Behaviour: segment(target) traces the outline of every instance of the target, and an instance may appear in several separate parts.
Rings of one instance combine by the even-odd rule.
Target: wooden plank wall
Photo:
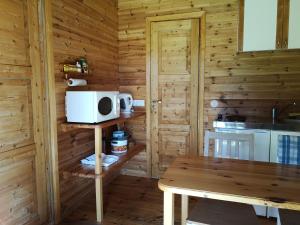
[[[0,131],[0,224],[12,225],[33,224],[38,224],[45,223],[48,217],[47,213],[48,203],[46,193],[46,174],[44,144],[43,136],[42,101],[41,95],[42,85],[40,81],[43,79],[39,69],[40,64],[37,19],[38,18],[37,1],[33,0],[28,1],[26,0],[1,0],[0,5],[1,10],[0,17]]]
[[[60,124],[65,122],[65,107],[64,103],[65,91],[68,89],[63,78],[62,67],[63,63],[71,62],[82,56],[87,58],[91,74],[88,75],[88,86],[84,88],[76,88],[80,90],[117,90],[119,87],[119,83],[117,71],[118,49],[117,30],[117,5],[116,1],[108,0],[84,0],[80,1],[74,0],[53,0],[52,7],[53,22],[55,74],[56,86],[57,110],[58,136],[58,150],[60,177],[60,190],[61,194],[62,216],[67,213],[88,193],[93,190],[94,185],[94,180],[79,179],[73,177],[69,179],[63,178],[61,172],[67,167],[77,162],[94,151],[94,140],[93,131],[83,130],[78,129],[67,133],[62,132]]]
[[[238,114],[247,116],[247,121],[271,121],[271,109],[274,104],[283,109],[294,100],[299,100],[298,106],[294,110],[299,110],[300,100],[300,51],[291,51],[244,53],[237,54],[238,42],[238,0],[122,0],[118,0],[119,28],[119,73],[121,90],[130,90],[136,98],[144,99],[146,91],[145,60],[146,47],[145,38],[145,17],[150,16],[196,11],[203,10],[207,12],[206,23],[205,83],[205,104],[204,111],[205,129],[212,128],[212,121],[220,114]],[[141,123],[132,126],[131,129],[142,138],[145,138]],[[132,161],[131,165],[140,165],[138,169],[145,168],[146,158],[141,155],[138,161]],[[219,108],[211,108],[210,103],[214,99],[219,100]]]

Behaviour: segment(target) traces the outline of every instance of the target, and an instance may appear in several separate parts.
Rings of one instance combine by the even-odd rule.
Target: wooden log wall
[[[39,53],[38,5],[37,0],[26,0],[0,0],[0,6],[1,10],[0,17],[0,130],[0,224],[11,225],[36,224],[43,224],[47,222],[48,216],[48,202],[46,182],[46,168],[44,134],[43,115],[42,84],[43,76],[40,69],[41,64]]]
[[[212,129],[212,120],[215,120],[218,114],[237,114],[246,116],[248,121],[271,121],[271,108],[275,105],[282,109],[295,100],[298,101],[298,106],[288,110],[299,110],[300,100],[300,51],[288,51],[245,53],[237,53],[238,43],[238,31],[239,13],[238,0],[122,0],[118,0],[119,28],[119,73],[121,89],[132,91],[136,98],[145,98],[146,88],[146,78],[145,73],[146,67],[145,18],[150,16],[170,14],[203,10],[207,12],[206,23],[205,77],[205,104],[204,111],[205,129]],[[141,124],[132,125],[133,132],[144,138],[141,132],[146,133],[141,128]],[[145,168],[146,158],[141,156],[136,162],[132,161],[131,165],[139,164],[141,168]],[[215,108],[210,107],[210,101],[215,99],[219,101],[219,106]]]
[[[118,52],[117,27],[117,3],[113,0],[53,0],[52,5],[54,45],[54,55],[57,105],[58,146],[59,167],[60,175],[60,184],[62,216],[69,212],[83,198],[94,188],[94,180],[81,179],[72,177],[68,179],[62,176],[62,171],[69,166],[77,162],[94,151],[94,136],[93,131],[83,130],[79,129],[64,133],[61,129],[60,124],[65,122],[65,109],[64,100],[66,90],[118,90],[119,84],[117,69]],[[89,64],[90,74],[87,74],[88,86],[83,88],[67,88],[62,71],[63,64],[69,62],[73,62],[80,57],[86,57]]]

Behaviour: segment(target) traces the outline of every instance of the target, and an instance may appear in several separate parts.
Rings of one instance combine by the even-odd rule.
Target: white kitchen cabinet
[[[270,162],[279,163],[280,163],[278,159],[279,143],[279,137],[283,135],[289,136],[292,137],[300,137],[300,132],[281,131],[271,131],[271,136],[270,155]],[[267,211],[267,216],[270,217],[278,217],[278,209],[276,208],[269,207]],[[300,149],[299,150],[300,152]]]
[[[278,160],[278,152],[279,140],[278,140],[280,136],[285,135],[292,137],[300,137],[300,132],[284,131],[271,131],[271,137],[270,154],[270,162],[281,163]],[[299,150],[300,152],[300,149]]]
[[[289,15],[288,22],[289,20],[288,34],[288,48],[291,49],[295,49],[300,48],[300,12],[300,1],[298,0],[289,0],[290,5],[289,8]]]
[[[274,50],[291,49],[300,49],[300,28],[299,24],[300,18],[300,1],[298,0],[240,0],[240,6],[238,41],[238,50],[241,52]]]
[[[276,50],[276,39],[277,17],[277,0],[244,0],[243,35],[243,42],[242,51],[253,51],[272,50]]]

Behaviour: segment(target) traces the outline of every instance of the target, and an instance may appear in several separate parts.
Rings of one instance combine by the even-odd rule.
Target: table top
[[[241,160],[213,158],[211,157],[178,157],[166,171],[159,181],[159,188],[164,191],[169,191],[176,194],[183,194],[187,195],[242,203],[275,207],[289,209],[300,210],[300,166],[290,166],[272,163]]]

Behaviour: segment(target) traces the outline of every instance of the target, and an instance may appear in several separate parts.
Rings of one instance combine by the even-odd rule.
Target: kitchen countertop
[[[274,123],[276,124],[270,123],[265,123],[245,122],[230,122],[218,121],[214,121],[213,123],[213,127],[216,128],[238,129],[257,129],[285,131],[300,131],[300,123],[298,122]]]

